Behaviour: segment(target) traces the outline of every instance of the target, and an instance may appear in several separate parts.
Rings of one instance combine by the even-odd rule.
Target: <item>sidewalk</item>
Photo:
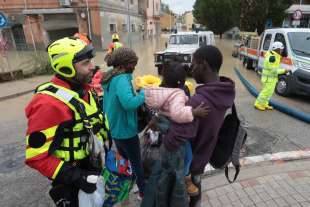
[[[4,82],[0,83],[0,88],[3,90],[0,90],[0,101],[3,101],[7,99],[16,97],[24,94],[29,93],[33,90],[39,85],[50,80],[52,76],[50,75],[44,75],[42,76],[37,76],[14,81]]]
[[[202,188],[203,192],[202,199],[202,207],[297,207],[301,206],[306,207],[310,207],[310,159],[305,159],[305,160],[271,162],[265,162],[242,168],[238,180],[234,183],[229,185],[223,173],[219,173],[215,175],[205,176],[202,181]],[[139,205],[136,194],[131,194],[129,204],[125,205],[119,205],[117,206],[138,207]]]

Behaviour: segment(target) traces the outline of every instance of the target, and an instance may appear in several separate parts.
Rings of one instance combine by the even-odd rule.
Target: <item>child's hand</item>
[[[157,117],[155,116],[154,115],[148,125],[148,129],[149,128],[154,131],[158,131],[157,126],[156,122],[157,124]]]
[[[203,103],[200,104],[200,105],[195,108],[192,109],[193,116],[196,117],[206,117],[210,111],[211,111],[209,106],[207,106]]]

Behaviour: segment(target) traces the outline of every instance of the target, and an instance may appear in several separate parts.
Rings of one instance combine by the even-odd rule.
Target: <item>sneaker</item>
[[[257,105],[256,103],[255,108],[261,111],[265,111],[266,109],[266,107],[262,105],[258,104]]]
[[[268,105],[264,107],[268,110],[273,110],[274,108],[272,106]]]
[[[140,201],[142,201],[144,195],[142,194],[144,193],[139,192],[138,197],[137,195],[137,200]]]
[[[189,196],[195,196],[199,194],[199,190],[192,181],[191,178],[190,174],[189,176],[186,176],[185,179],[186,189]]]

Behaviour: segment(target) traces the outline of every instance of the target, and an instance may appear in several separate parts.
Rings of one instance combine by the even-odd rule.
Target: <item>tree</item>
[[[293,0],[258,0],[260,1],[254,0],[240,0],[241,7],[240,22],[240,26],[241,30],[246,31],[253,31],[257,29],[259,34],[264,31],[267,20],[271,20],[274,26],[281,26],[283,20],[285,16],[285,11],[293,2]]]
[[[235,9],[239,6],[239,5],[235,3],[239,1],[236,0],[196,0],[194,7],[193,13],[195,18],[197,22],[206,26],[215,33],[220,35],[220,39],[221,38],[223,33],[232,27],[236,25],[238,21],[236,21],[238,14]]]

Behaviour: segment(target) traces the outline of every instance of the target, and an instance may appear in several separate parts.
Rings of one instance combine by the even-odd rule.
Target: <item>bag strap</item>
[[[237,178],[239,174],[240,170],[240,165],[233,166],[235,167],[235,175],[233,180],[230,180],[229,175],[229,169],[227,165],[225,168],[225,173],[226,179],[227,179],[229,183],[231,183],[235,182],[235,181]]]
[[[237,112],[236,107],[234,102],[231,108],[232,110],[232,114],[237,117],[238,117],[238,116]]]

